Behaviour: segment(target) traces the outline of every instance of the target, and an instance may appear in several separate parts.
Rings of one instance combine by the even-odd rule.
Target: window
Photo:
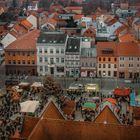
[[[137,65],[138,68],[140,65],[138,64]]]
[[[108,61],[111,61],[111,58],[108,58]]]
[[[42,53],[42,49],[39,49],[39,53]]]
[[[25,64],[25,60],[22,60],[22,64]]]
[[[134,57],[129,57],[129,61],[130,59],[132,62],[133,58]]]
[[[8,64],[11,64],[11,60],[10,61],[9,59]]]
[[[32,55],[34,55],[34,52],[32,52]]]
[[[114,71],[114,77],[118,76],[117,75],[117,71]]]
[[[9,51],[8,53],[9,57],[11,54]]]
[[[45,56],[45,62],[49,61],[48,60],[47,56],[46,58]]]
[[[25,56],[25,52],[22,52],[22,55]]]
[[[43,66],[40,66],[40,71],[43,71]]]
[[[75,63],[78,67],[79,63],[78,62]]]
[[[114,68],[117,68],[117,66],[118,65],[114,64]]]
[[[13,60],[13,64],[16,64],[16,60]]]
[[[20,64],[20,60],[18,60],[18,64]]]
[[[114,58],[115,63],[117,60],[117,58]]]
[[[13,56],[15,56],[15,52],[13,52]]]
[[[53,54],[53,49],[50,49],[50,54]]]
[[[56,58],[56,63],[59,63],[59,58]]]
[[[61,49],[61,54],[64,54],[64,49]]]
[[[30,52],[27,52],[27,56],[30,56]]]
[[[99,68],[101,68],[101,64],[99,64]]]
[[[61,63],[64,63],[64,58],[61,58]]]
[[[47,53],[47,49],[45,49],[45,53]]]
[[[86,62],[85,66],[86,64],[86,67],[88,67],[88,63]]]
[[[129,67],[133,67],[133,64],[129,64]]]
[[[64,67],[57,67],[57,72],[64,72]]]
[[[39,62],[42,62],[42,57],[40,57],[39,60]]]
[[[124,64],[120,64],[120,67],[124,67]]]
[[[46,65],[45,67],[45,72],[49,71],[48,70],[48,67]]]
[[[84,66],[84,62],[82,62],[82,66]]]
[[[124,60],[124,57],[120,57],[120,60]]]
[[[101,76],[101,71],[99,71],[99,76]]]
[[[27,63],[30,64],[30,60],[29,59]]]
[[[20,56],[20,52],[16,52],[18,53],[18,56]]]
[[[35,64],[35,62],[36,61],[32,60],[32,64]]]
[[[59,49],[56,49],[56,54],[59,54]]]
[[[108,68],[111,68],[111,66],[112,65],[108,64]]]
[[[105,64],[103,64],[103,68],[106,68]]]
[[[92,63],[90,63],[90,67],[92,67]]]
[[[99,56],[99,61],[101,61],[101,58]]]
[[[103,58],[103,62],[104,61],[107,59]]]
[[[112,75],[111,74],[110,70],[109,72],[108,70],[108,76]]]
[[[54,64],[54,58],[50,58],[50,64]]]

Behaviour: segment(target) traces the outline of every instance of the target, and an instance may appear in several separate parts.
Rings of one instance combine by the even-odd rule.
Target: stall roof
[[[131,91],[130,88],[115,88],[113,92],[115,95],[120,96],[128,96],[129,95]]]
[[[34,101],[29,100],[21,103],[20,102],[21,110],[20,112],[29,112],[34,113],[36,109],[37,109],[39,105],[39,101],[32,100]]]

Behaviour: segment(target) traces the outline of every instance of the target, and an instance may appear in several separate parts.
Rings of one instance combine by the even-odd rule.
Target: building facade
[[[97,75],[99,77],[117,77],[117,65],[118,61],[117,58],[118,60],[117,55],[117,44],[114,42],[99,42],[97,45],[97,72],[98,70]]]
[[[7,47],[5,49],[5,60],[6,74],[15,74],[17,75],[21,74],[32,75],[36,75],[37,73],[37,58],[36,41],[37,36],[38,38],[39,32],[38,30],[34,30],[21,37]]]
[[[69,37],[67,41],[66,49],[65,54],[65,68],[66,76],[71,77],[79,77],[80,75],[80,38],[73,37]]]
[[[65,75],[65,48],[67,37],[68,36],[61,32],[56,32],[50,33],[52,32],[48,32],[44,33],[41,33],[38,39],[37,44],[37,60],[38,68],[37,66],[38,75],[43,75],[50,74],[56,76],[61,77]]]
[[[137,43],[131,42],[127,42],[125,43],[119,43],[118,46],[118,64],[119,78],[131,79],[134,78],[132,79],[139,78],[140,76],[140,47]]]
[[[81,48],[80,64],[81,67],[80,72],[80,76],[83,77],[96,77],[96,64],[97,66],[96,61],[96,49],[95,47],[93,48]]]

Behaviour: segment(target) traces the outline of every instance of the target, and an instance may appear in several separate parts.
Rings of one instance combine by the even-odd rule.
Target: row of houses
[[[5,58],[6,74],[22,74],[39,75],[43,75],[50,74],[59,77],[67,76],[70,77],[80,77],[78,76],[85,77],[108,77],[129,78],[135,78],[140,76],[140,47],[138,43],[134,42],[99,42],[95,45],[93,45],[91,38],[85,37],[79,37],[69,36],[62,32],[41,32],[35,29],[19,38],[15,41],[5,48]]]

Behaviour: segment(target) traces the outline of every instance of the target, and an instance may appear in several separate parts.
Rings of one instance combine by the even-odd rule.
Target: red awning
[[[117,88],[115,89],[114,89],[113,93],[115,94],[113,95],[122,96],[129,96],[130,92],[131,92],[130,88]]]

